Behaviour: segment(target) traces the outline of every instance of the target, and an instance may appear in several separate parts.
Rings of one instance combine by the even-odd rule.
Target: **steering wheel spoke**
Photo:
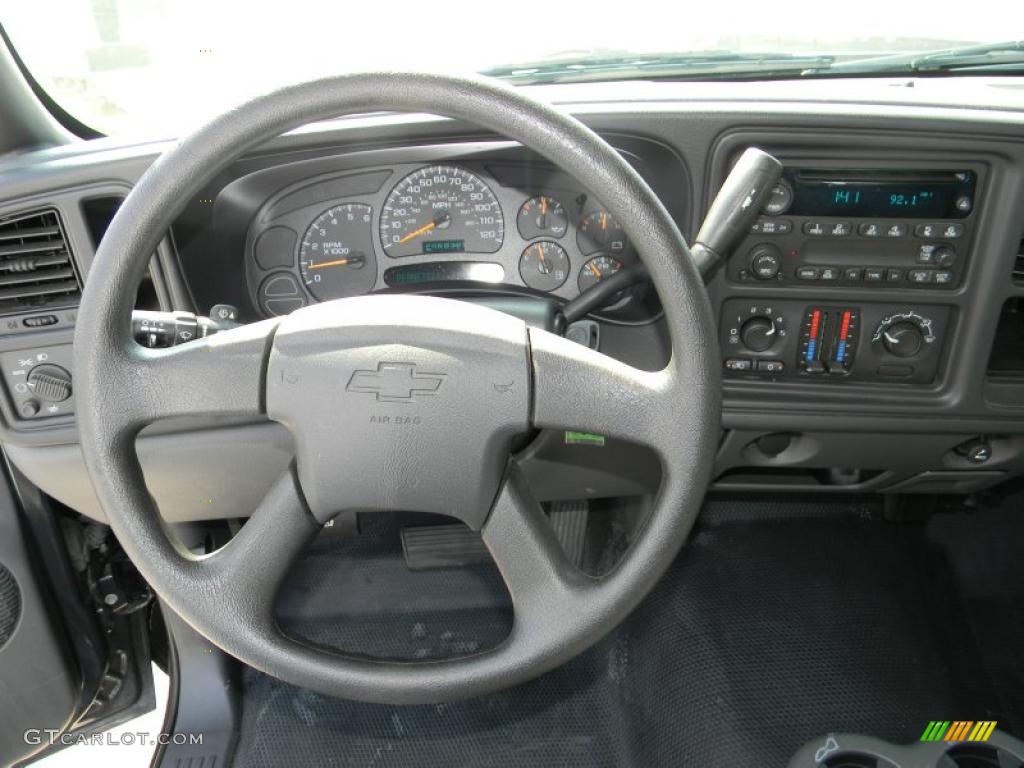
[[[534,382],[533,425],[537,427],[584,431],[646,444],[662,453],[675,444],[659,425],[669,416],[675,383],[671,369],[655,372],[643,371],[567,339],[541,330],[530,329]]]
[[[572,595],[586,589],[588,580],[567,558],[540,506],[528,489],[518,468],[512,464],[482,532],[483,539],[501,573],[513,601],[517,627],[524,628],[532,624],[543,625],[545,615],[549,619],[557,612],[566,608]]]
[[[203,579],[218,595],[212,603],[217,609],[234,611],[245,626],[256,628],[265,634],[272,631],[275,625],[273,608],[276,595],[290,567],[301,554],[321,527],[312,517],[302,496],[294,470],[290,468],[276,483],[242,528],[222,549],[196,563]]]
[[[126,369],[120,380],[110,382],[120,405],[119,410],[129,429],[138,428],[161,419],[179,416],[210,416],[217,415],[256,416],[264,411],[264,373],[269,349],[278,319],[242,326],[168,349],[149,349],[133,343],[127,353]]]

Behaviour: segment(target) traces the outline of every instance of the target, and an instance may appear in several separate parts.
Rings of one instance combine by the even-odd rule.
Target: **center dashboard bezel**
[[[713,304],[719,308],[732,299],[754,304],[788,302],[794,306],[805,307],[836,305],[898,309],[928,306],[940,308],[946,318],[941,351],[927,380],[873,381],[855,377],[812,377],[793,374],[791,367],[782,375],[724,375],[723,391],[728,412],[740,419],[759,412],[759,423],[767,425],[774,421],[764,410],[770,404],[779,406],[778,419],[797,402],[803,412],[837,413],[874,412],[880,407],[915,410],[929,403],[954,403],[962,395],[956,366],[966,305],[977,289],[978,254],[984,248],[985,224],[992,208],[990,204],[994,158],[982,152],[961,151],[932,137],[913,138],[904,133],[834,132],[827,135],[810,131],[776,131],[771,128],[738,127],[720,135],[712,147],[706,174],[705,194],[718,187],[741,152],[748,146],[758,146],[779,158],[787,168],[877,171],[881,169],[912,171],[963,169],[974,172],[976,205],[967,220],[971,223],[971,245],[961,256],[962,271],[951,287],[888,284],[804,283],[791,280],[766,288],[762,281],[735,279],[737,261],[745,258],[750,239],[738,247],[708,286]]]

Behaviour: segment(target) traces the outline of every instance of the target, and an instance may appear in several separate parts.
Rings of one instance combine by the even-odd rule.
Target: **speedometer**
[[[385,253],[394,258],[425,254],[466,253],[493,253],[500,249],[504,235],[504,223],[501,208],[492,190],[482,179],[467,170],[451,166],[432,166],[416,170],[398,182],[386,200],[380,220],[380,236]]]

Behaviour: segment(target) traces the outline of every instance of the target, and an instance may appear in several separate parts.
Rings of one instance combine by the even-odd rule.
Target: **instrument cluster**
[[[428,291],[453,289],[506,290],[551,295],[569,300],[634,262],[637,257],[621,227],[600,202],[564,174],[547,166],[456,163],[368,169],[330,181],[318,180],[283,190],[264,205],[249,232],[248,280],[257,306],[265,316],[284,315],[309,303],[385,290]],[[635,295],[627,293],[605,311],[614,314],[629,305]]]

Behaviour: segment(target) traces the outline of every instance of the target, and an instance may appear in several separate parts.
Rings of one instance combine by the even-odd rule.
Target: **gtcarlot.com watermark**
[[[102,746],[164,746],[203,745],[203,733],[153,733],[145,731],[137,732],[103,733],[83,734],[63,733],[59,730],[43,729],[29,729],[23,733],[25,743],[33,746],[48,745],[75,746],[79,745]]]

